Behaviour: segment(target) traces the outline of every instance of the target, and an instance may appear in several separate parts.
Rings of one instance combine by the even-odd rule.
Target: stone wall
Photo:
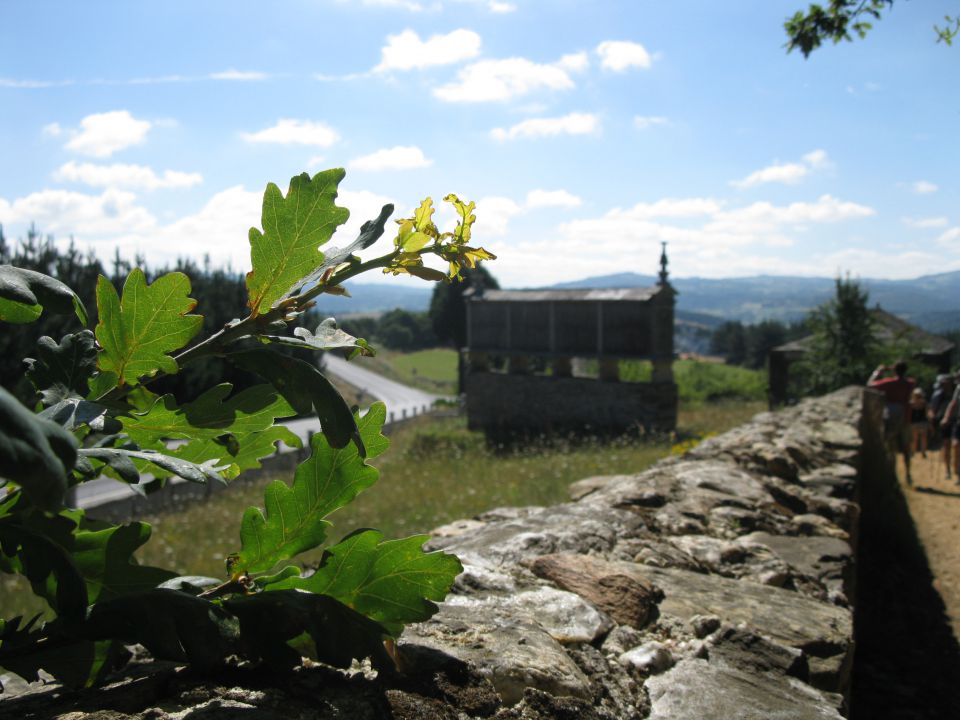
[[[672,430],[676,427],[677,407],[677,386],[671,382],[652,382],[632,383],[610,382],[587,378],[477,372],[469,374],[466,380],[467,413],[469,429],[482,430],[490,437],[506,439],[515,434],[540,435],[586,430],[601,434],[619,434],[641,426],[646,429]]]
[[[683,457],[667,459],[642,474],[588,478],[572,485],[572,502],[552,507],[504,508],[437,529],[430,545],[457,553],[466,566],[447,601],[431,620],[408,628],[398,643],[399,675],[373,678],[367,668],[344,674],[314,665],[280,679],[245,671],[203,680],[169,667],[142,683],[68,698],[77,720],[93,708],[111,707],[110,718],[424,718],[432,720],[574,718],[589,719],[843,718],[853,656],[853,573],[858,515],[856,496],[864,440],[879,433],[879,406],[873,394],[852,388],[787,410],[759,415],[751,423],[705,442]],[[0,708],[23,718],[53,716],[50,696],[7,700]]]

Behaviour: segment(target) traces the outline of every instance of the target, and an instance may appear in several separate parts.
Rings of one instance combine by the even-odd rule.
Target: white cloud
[[[582,204],[581,198],[563,189],[551,190],[535,189],[528,192],[524,201],[520,202],[508,197],[500,196],[487,196],[476,200],[477,218],[474,231],[479,243],[482,237],[484,246],[489,249],[487,238],[503,237],[508,233],[510,223],[514,218],[544,209],[555,208],[567,209],[578,207]],[[438,206],[435,221],[441,229],[454,225],[458,219],[448,203],[443,203]]]
[[[331,146],[339,140],[339,135],[334,129],[323,123],[305,120],[281,118],[274,126],[252,133],[241,133],[241,137],[247,142],[254,143],[266,143],[315,146],[326,148]]]
[[[831,223],[868,217],[877,213],[873,208],[852,202],[839,200],[825,193],[814,202],[796,202],[783,206],[777,206],[767,202],[756,202],[744,207],[717,213],[713,222],[706,226],[708,230],[759,234],[773,231],[784,226],[798,227],[813,223]]]
[[[423,4],[414,0],[360,0],[360,4],[366,6],[379,7],[396,8],[406,10],[412,12],[421,12],[427,9]],[[355,2],[357,0],[338,0],[338,2],[343,3]]]
[[[99,195],[89,195],[65,190],[45,189],[11,201],[0,200],[0,224],[11,225],[35,222],[46,231],[53,233],[86,236],[141,231],[155,227],[155,217],[144,208],[136,204],[136,196],[132,193],[109,188]]]
[[[954,250],[960,250],[960,227],[953,227],[940,235],[937,239],[937,243]]]
[[[669,122],[667,118],[662,116],[634,116],[633,121],[635,128],[642,130],[661,125],[665,125]]]
[[[923,180],[919,180],[912,183],[911,188],[914,193],[919,194],[930,194],[935,192],[939,189],[937,185],[931,182]]]
[[[743,179],[729,182],[732,186],[743,189],[769,183],[796,184],[814,170],[826,168],[830,163],[826,151],[818,149],[804,155],[801,163],[774,164],[753,172]]]
[[[349,163],[350,169],[365,171],[400,170],[428,167],[434,162],[425,157],[421,149],[415,146],[396,146],[392,148],[379,150],[371,154],[356,158]]]
[[[581,198],[565,190],[558,190],[550,191],[539,189],[531,190],[527,195],[526,204],[526,208],[530,209],[556,207],[579,207],[582,203]]]
[[[59,190],[44,190],[10,202],[0,197],[0,223],[11,228],[24,228],[34,220],[44,231],[53,233],[63,242],[74,237],[81,248],[91,248],[104,261],[109,261],[117,247],[127,259],[141,252],[152,266],[161,266],[182,257],[196,258],[208,252],[214,265],[230,263],[235,270],[246,270],[250,268],[249,227],[261,227],[262,190],[248,191],[242,186],[234,186],[216,193],[197,211],[163,225],[148,211],[137,203],[133,193],[110,189],[97,196]],[[371,192],[340,190],[336,203],[351,210],[349,221],[337,230],[330,244],[343,247],[356,238],[362,224],[378,215],[383,205],[392,199]],[[388,251],[396,228],[391,222],[381,243],[380,254]],[[402,215],[402,209],[394,217]]]
[[[542,64],[520,57],[497,60],[483,60],[469,65],[459,71],[456,82],[446,84],[434,89],[434,95],[445,102],[480,102],[503,101],[542,89],[555,90],[567,90],[575,86],[566,69],[555,64]]]
[[[821,169],[829,166],[830,162],[826,151],[822,149],[817,149],[804,155],[802,159],[806,165],[813,169]]]
[[[159,175],[150,167],[140,165],[124,164],[100,165],[70,161],[63,165],[54,172],[53,177],[59,181],[78,182],[97,187],[130,188],[151,190],[165,188],[186,188],[201,184],[203,179],[201,174],[167,170]]]
[[[601,59],[602,68],[617,72],[621,72],[634,67],[648,70],[652,65],[652,57],[641,44],[627,41],[604,41],[597,46],[596,52]]]
[[[53,122],[46,125],[42,128],[42,132],[45,136],[52,137],[58,137],[63,134],[63,130],[61,126],[57,122]]]
[[[581,52],[563,55],[556,64],[560,67],[571,72],[580,72],[586,70],[589,66],[589,57],[587,52]]]
[[[107,157],[123,149],[142,143],[151,127],[150,121],[136,119],[126,110],[87,115],[81,120],[80,129],[72,134],[72,137],[65,147],[77,153],[95,157]]]
[[[907,226],[919,229],[946,227],[949,223],[948,217],[940,216],[938,217],[916,218],[904,217],[900,220]]]
[[[218,80],[237,81],[258,81],[267,79],[270,76],[266,73],[257,71],[242,71],[232,68],[221,72],[211,73],[209,76],[210,79]]]
[[[788,184],[795,184],[810,173],[809,167],[800,163],[788,163],[786,164],[775,164],[753,172],[741,180],[731,181],[730,185],[742,189],[773,182]]]
[[[588,113],[571,113],[564,116],[552,118],[533,118],[522,121],[506,129],[502,128],[495,128],[491,131],[491,135],[494,139],[502,141],[524,138],[554,137],[561,135],[587,135],[599,132],[600,126],[600,120],[596,115]]]
[[[492,252],[501,254],[495,271],[502,282],[530,285],[530,268],[536,268],[546,282],[619,272],[628,267],[639,272],[653,272],[661,241],[667,241],[672,270],[681,274],[719,277],[761,273],[826,275],[842,265],[822,264],[822,258],[810,256],[809,262],[784,262],[781,248],[798,243],[813,226],[865,218],[875,213],[872,208],[824,196],[813,202],[801,202],[780,206],[762,203],[732,208],[713,198],[667,198],[651,202],[642,202],[628,208],[615,208],[597,217],[583,217],[559,224],[556,231],[536,238],[484,243]]]
[[[510,13],[516,11],[517,7],[513,4],[508,2],[503,2],[499,0],[489,0],[488,7],[491,12],[501,14]]]
[[[506,234],[509,221],[523,212],[523,208],[510,198],[493,196],[481,198],[477,202],[477,218],[474,228],[474,233],[480,233],[479,237],[502,236]]]
[[[387,44],[381,49],[381,63],[373,69],[379,72],[394,70],[410,70],[455,63],[475,57],[479,55],[482,42],[478,33],[464,29],[458,29],[444,35],[437,34],[424,41],[415,31],[408,29],[397,35],[388,35]]]
[[[715,214],[721,211],[722,205],[720,201],[710,198],[666,198],[650,203],[641,202],[624,211],[619,208],[615,208],[607,213],[604,219],[619,221],[647,221],[658,218],[689,218]]]
[[[41,81],[29,79],[19,79],[0,77],[0,87],[23,89],[40,89],[44,88],[65,86],[72,85],[73,81]]]

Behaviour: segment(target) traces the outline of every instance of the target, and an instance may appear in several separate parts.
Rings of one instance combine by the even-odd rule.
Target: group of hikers
[[[910,465],[911,454],[920,453],[926,457],[930,442],[939,443],[942,462],[946,479],[956,478],[956,482],[960,484],[960,373],[938,375],[929,399],[914,379],[907,376],[907,363],[901,360],[892,366],[879,365],[869,377],[868,386],[882,392],[885,397],[884,422],[885,439],[889,450],[901,452],[904,458],[907,484],[912,485]]]

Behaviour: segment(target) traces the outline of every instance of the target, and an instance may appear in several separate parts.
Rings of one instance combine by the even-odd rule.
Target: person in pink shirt
[[[884,423],[885,439],[889,450],[893,453],[898,449],[903,454],[908,485],[912,484],[910,464],[909,408],[912,393],[917,383],[906,375],[907,365],[906,361],[900,360],[893,366],[893,376],[888,374],[891,368],[885,365],[878,366],[868,380],[868,386],[884,393],[886,404],[884,414]]]

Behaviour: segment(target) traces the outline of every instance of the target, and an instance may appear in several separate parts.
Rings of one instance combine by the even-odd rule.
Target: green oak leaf
[[[73,435],[54,422],[37,416],[30,412],[9,392],[0,387],[0,476],[18,484],[31,501],[40,509],[55,512],[60,509],[67,486],[68,476],[76,461],[78,444]]]
[[[143,447],[152,446],[154,442],[174,439],[199,440],[213,440],[229,432],[236,436],[270,429],[276,419],[295,415],[297,411],[269,384],[260,384],[243,390],[230,397],[233,386],[229,383],[223,383],[207,390],[194,401],[178,406],[173,395],[168,394],[155,399],[146,412],[135,412],[120,418],[123,429],[131,439]]]
[[[352,440],[362,454],[365,452],[361,435],[358,431],[354,416],[339,392],[315,365],[265,349],[255,349],[231,353],[226,356],[232,363],[265,379],[286,399],[298,414],[315,413],[320,421],[322,431],[331,445],[339,449]]]
[[[296,284],[283,295],[284,299],[296,293],[301,289],[312,285],[320,281],[328,270],[334,269],[345,263],[358,263],[359,259],[355,254],[368,248],[382,236],[385,229],[385,224],[394,209],[393,204],[387,204],[382,207],[380,214],[376,219],[367,221],[362,225],[357,239],[344,248],[327,248],[322,264]]]
[[[39,680],[38,670],[42,669],[51,674],[66,687],[74,689],[96,685],[102,682],[113,669],[126,651],[121,643],[111,640],[95,642],[58,633],[59,627],[56,622],[45,625],[42,630],[33,630],[37,617],[20,628],[21,618],[15,618],[7,623],[0,621],[0,665],[30,682]]]
[[[248,305],[254,317],[266,311],[321,264],[325,258],[318,248],[329,240],[338,226],[346,222],[349,216],[349,210],[335,205],[339,183],[345,175],[344,169],[330,169],[317,174],[311,179],[306,172],[291,179],[286,198],[274,183],[268,184],[264,196],[261,222],[263,229],[251,228],[249,233],[252,269],[246,277],[249,298]]]
[[[41,337],[37,343],[37,359],[27,357],[24,361],[27,367],[26,376],[38,391],[45,406],[53,405],[64,397],[64,389],[80,396],[86,396],[88,392],[88,381],[96,371],[97,349],[94,335],[89,329],[63,337],[60,343],[47,336]]]
[[[65,429],[72,431],[84,425],[96,432],[107,433],[119,432],[120,426],[118,422],[107,414],[109,409],[101,405],[71,394],[67,389],[60,385],[56,385],[46,391],[48,399],[53,399],[60,390],[65,394],[54,404],[39,413],[38,417],[46,418],[60,425]]]
[[[224,479],[219,472],[224,466],[213,459],[198,464],[166,453],[148,449],[138,450],[126,448],[104,447],[91,447],[79,449],[79,455],[87,459],[99,460],[115,471],[123,481],[133,485],[139,482],[141,473],[150,470],[146,465],[141,466],[135,461],[144,461],[160,468],[168,474],[176,475],[190,482],[203,483],[215,481],[225,483]]]
[[[0,265],[0,320],[13,323],[31,322],[39,317],[44,309],[57,314],[75,313],[82,324],[86,325],[88,321],[87,312],[79,298],[67,285],[47,275],[35,271],[7,265]]]
[[[387,628],[395,636],[399,635],[404,624],[426,620],[439,609],[432,601],[443,600],[457,576],[464,569],[455,555],[439,552],[425,553],[421,547],[430,537],[423,534],[398,540],[384,540],[381,532],[374,530],[365,530],[353,534],[325,551],[321,566],[309,577],[292,577],[267,587],[268,590],[289,588],[329,595]]]
[[[151,376],[160,371],[172,374],[179,370],[176,361],[168,354],[185,346],[201,328],[203,316],[188,314],[197,304],[190,296],[190,280],[185,274],[178,272],[167,273],[148,285],[143,271],[136,267],[130,273],[124,285],[121,299],[108,279],[102,276],[98,279],[96,292],[99,315],[96,336],[103,350],[98,359],[99,370],[116,374],[118,384],[136,385],[141,376]]]
[[[327,318],[321,322],[313,332],[304,327],[295,327],[294,332],[294,337],[284,336],[262,335],[261,337],[275,343],[307,349],[320,350],[351,349],[367,356],[373,356],[375,352],[364,339],[354,337],[339,328],[334,318]]]
[[[476,207],[475,202],[464,203],[455,194],[451,193],[444,197],[444,201],[451,203],[456,210],[459,216],[457,227],[453,234],[453,238],[457,244],[466,244],[471,238],[472,230],[472,226],[476,220],[476,216],[473,213]]]
[[[282,442],[291,448],[301,448],[302,442],[298,436],[282,425],[278,425],[263,431],[231,435],[237,447],[232,449],[230,442],[223,442],[220,438],[195,440],[167,452],[171,456],[197,464],[201,464],[215,458],[219,465],[230,464],[218,473],[226,480],[232,480],[245,471],[261,467],[260,460],[273,455],[278,450],[278,444]]]
[[[5,558],[5,571],[19,573],[28,579],[35,595],[43,598],[58,615],[72,621],[77,621],[83,618],[88,602],[88,594],[86,584],[70,553],[77,524],[73,519],[60,515],[48,516],[42,513],[28,512],[17,516],[4,518],[0,523],[0,551]]]
[[[249,653],[262,659],[269,668],[290,668],[300,664],[303,654],[322,662],[339,668],[348,668],[354,659],[360,660],[369,657],[376,668],[382,671],[393,670],[393,664],[381,641],[386,631],[375,622],[328,596],[286,590],[231,598],[224,601],[224,608],[239,619],[241,640]]]
[[[267,486],[264,499],[265,513],[253,506],[244,513],[241,526],[241,549],[232,565],[233,573],[254,573],[268,571],[280,562],[323,544],[330,524],[326,517],[351,501],[361,492],[376,482],[379,472],[363,460],[353,444],[339,449],[332,447],[321,434],[312,437],[310,457],[298,466],[292,487],[278,479]],[[375,403],[359,421],[358,426],[369,458],[377,456],[387,448],[389,441],[380,433],[387,413],[383,403]]]
[[[82,530],[77,532],[71,549],[72,559],[86,582],[86,588],[90,603],[101,602],[130,594],[148,590],[176,576],[173,572],[159,568],[137,564],[134,552],[149,540],[152,528],[142,521],[128,524],[110,527],[100,530]]]
[[[150,589],[124,595],[96,603],[89,611],[87,621],[78,634],[90,640],[118,639],[128,644],[140,643],[157,659],[189,663],[200,671],[221,667],[227,655],[236,651],[232,644],[236,632],[235,621],[217,604],[181,591],[169,589]]]
[[[19,502],[10,515],[0,518],[0,548],[11,569],[24,575],[30,580],[36,594],[46,599],[59,616],[74,621],[82,619],[88,604],[151,588],[173,577],[175,573],[153,567],[139,565],[134,557],[135,551],[148,541],[151,533],[149,525],[139,522],[118,526],[88,520],[83,510],[66,510],[51,516],[32,510],[27,502]]]

